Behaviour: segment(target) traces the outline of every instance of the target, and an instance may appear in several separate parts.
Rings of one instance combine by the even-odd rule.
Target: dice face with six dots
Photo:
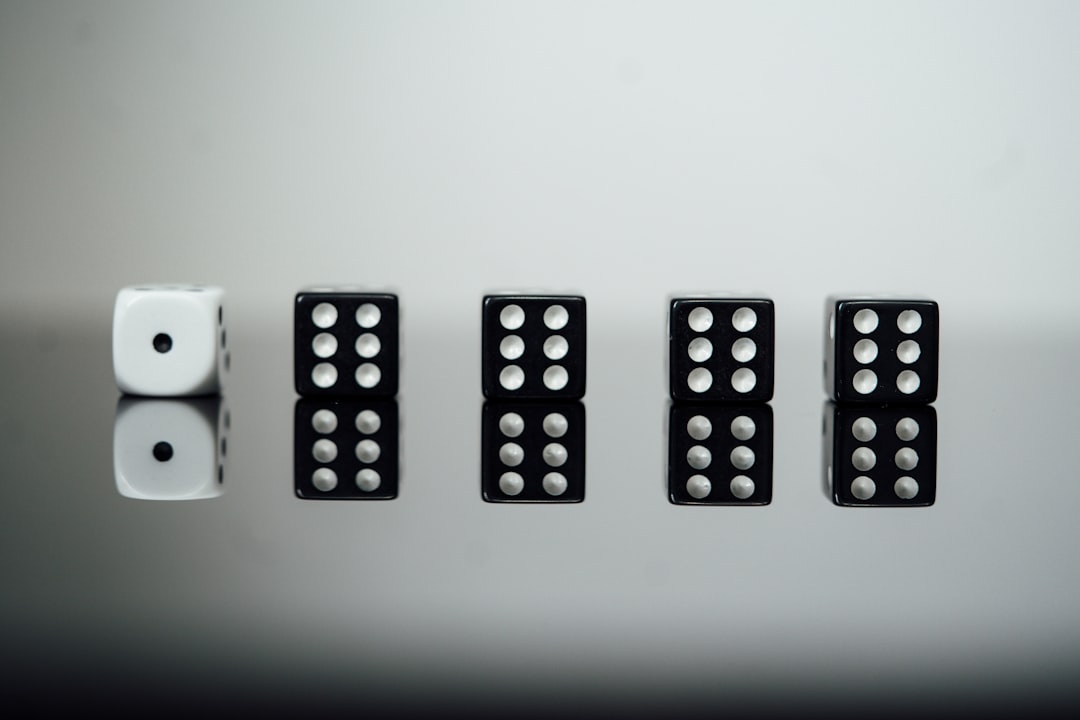
[[[488,295],[483,299],[482,332],[482,390],[486,398],[579,399],[585,395],[586,341],[584,296]]]
[[[731,298],[682,298],[672,300],[669,319],[669,346],[670,392],[673,399],[682,401],[765,402],[772,398],[774,382],[774,303],[769,299]]]
[[[311,399],[303,398],[296,403],[294,432],[295,490],[297,497],[307,499],[392,499],[398,495],[398,412],[396,400]]]
[[[839,402],[862,402],[880,404],[891,402],[928,403],[936,400],[938,385],[938,345],[939,321],[938,304],[928,300],[864,299],[841,299],[831,296],[826,303],[825,370],[826,394]]]
[[[295,387],[298,394],[305,396],[371,397],[393,397],[398,391],[399,348],[398,325],[398,298],[391,294],[327,291],[305,291],[297,294],[295,305],[294,348]]]
[[[671,406],[669,421],[669,467],[668,471],[669,499],[674,504],[722,505],[765,505],[771,503],[772,493],[773,442],[773,416],[771,408],[764,404],[738,405],[690,405],[677,403]]]
[[[489,502],[575,503],[584,500],[585,444],[585,408],[580,402],[487,402],[482,410],[482,497]]]
[[[220,396],[188,399],[154,399],[123,396],[117,404],[113,436],[115,480],[118,492],[125,497],[147,500],[189,500],[213,498],[222,495],[228,446],[229,414]]]
[[[848,506],[927,506],[934,504],[936,489],[936,471],[937,421],[935,409],[929,405],[887,406],[839,405],[827,401],[824,411],[823,425],[825,491],[836,504]]]
[[[230,362],[224,323],[223,290],[217,286],[189,285],[145,285],[126,287],[119,291],[114,308],[112,347],[115,378],[119,389],[124,393],[147,396],[192,396],[218,393]]]

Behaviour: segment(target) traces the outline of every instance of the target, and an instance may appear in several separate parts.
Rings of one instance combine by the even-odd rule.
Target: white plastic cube
[[[181,396],[220,393],[223,377],[229,367],[229,354],[226,343],[223,303],[224,291],[218,287],[195,285],[140,285],[120,289],[115,303],[113,327],[113,362],[117,385],[123,393],[150,396]]]
[[[187,500],[213,498],[222,494],[227,446],[228,413],[220,397],[186,400],[124,397],[118,402],[114,427],[114,467],[117,490],[124,497],[148,500]]]

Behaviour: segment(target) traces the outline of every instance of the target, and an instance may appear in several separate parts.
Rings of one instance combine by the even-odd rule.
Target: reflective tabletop
[[[1077,4],[1047,2],[923,3],[405,3],[119,2],[0,2],[0,692],[12,700],[80,707],[291,710],[454,711],[475,715],[780,713],[825,716],[1068,708],[1080,700],[1080,487],[1076,449],[1080,418],[1080,255]],[[822,379],[825,296],[854,290],[930,297],[940,305],[940,384],[934,408],[937,483],[932,505],[919,507],[838,507],[823,486],[830,415]],[[672,504],[667,479],[670,407],[667,326],[670,298],[721,291],[775,302],[775,392],[767,408],[741,414],[772,427],[771,497],[729,487],[762,502],[745,507]],[[564,504],[484,501],[481,311],[484,294],[506,290],[578,294],[587,299],[587,389],[568,419],[585,421],[584,482]],[[302,432],[320,409],[298,403],[293,370],[293,307],[298,290],[316,284],[356,284],[400,297],[400,391],[366,432],[340,435],[334,446],[369,457],[371,473],[337,470],[339,486],[301,460],[333,452]],[[149,282],[198,282],[224,287],[231,363],[221,398],[181,401],[121,397],[111,367],[112,311],[120,287]]]

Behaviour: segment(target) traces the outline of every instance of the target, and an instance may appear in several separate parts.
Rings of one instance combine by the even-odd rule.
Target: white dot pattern
[[[707,497],[712,492],[712,485],[710,480],[702,474],[695,474],[690,477],[686,484],[687,493],[692,497],[699,500]]]
[[[297,313],[297,333],[316,330],[306,350],[298,344],[295,357],[298,370],[306,365],[312,368],[306,373],[298,372],[298,383],[306,385],[297,389],[302,393],[323,391],[344,396],[359,395],[392,395],[397,383],[397,344],[396,297],[362,294],[327,289],[307,298],[301,297],[299,303],[315,302],[308,310]]]
[[[500,342],[500,353],[504,359],[515,360],[519,358],[524,354],[525,348],[525,344],[523,339],[516,335],[508,335]]]
[[[556,472],[550,472],[545,474],[542,480],[542,487],[545,492],[552,496],[560,496],[564,494],[568,487],[568,482],[566,477],[562,473]]]
[[[367,493],[373,492],[381,486],[381,477],[379,473],[371,468],[362,468],[357,473],[355,479],[355,483],[360,490]]]
[[[360,387],[368,389],[374,388],[378,384],[381,379],[381,371],[378,365],[371,363],[363,363],[357,369],[355,375],[356,382]]]
[[[678,463],[683,468],[677,491],[672,484],[672,493],[683,493],[682,498],[713,504],[740,504],[754,501],[758,490],[753,474],[768,471],[766,467],[758,470],[758,458],[753,448],[746,444],[760,435],[758,424],[749,414],[725,415],[720,426],[715,425],[716,417],[710,418],[703,414],[684,415],[678,430],[686,443],[682,448]]]
[[[704,393],[712,387],[713,382],[711,372],[703,367],[699,367],[692,370],[689,374],[687,380],[687,384],[690,390],[696,393]]]
[[[356,312],[355,317],[357,325],[362,328],[369,329],[373,328],[378,325],[381,320],[381,311],[377,305],[370,303],[364,303],[359,306]]]
[[[319,439],[314,443],[312,453],[315,460],[321,463],[329,463],[334,461],[337,456],[337,444],[328,439]]]
[[[689,328],[695,332],[704,332],[708,330],[712,327],[714,320],[712,312],[704,307],[697,307],[690,311],[688,318]]]
[[[337,487],[338,481],[337,475],[331,468],[321,467],[315,470],[312,475],[312,483],[316,489],[322,492],[329,492],[333,490]]]
[[[357,430],[363,434],[370,435],[376,433],[381,427],[381,418],[378,413],[373,410],[367,409],[357,414],[355,421],[355,426]]]
[[[525,321],[525,314],[523,309],[519,305],[511,304],[503,308],[499,316],[502,327],[508,330],[515,330],[521,328]]]
[[[574,464],[575,424],[579,422],[572,413],[553,410],[529,409],[524,402],[521,410],[496,413],[486,422],[495,422],[495,427],[485,431],[485,438],[493,432],[494,445],[485,439],[486,452],[491,452],[492,465],[485,472],[485,498],[491,499],[490,492],[496,491],[495,500],[515,498],[519,501],[546,501],[573,502],[579,500],[570,490],[575,487],[574,479],[584,468]]]
[[[712,425],[710,420],[702,415],[695,415],[687,422],[687,432],[693,439],[701,441],[706,439],[712,434]]]
[[[332,327],[337,322],[338,314],[337,308],[333,304],[327,303],[320,303],[314,307],[311,316],[311,320],[316,327],[324,329]]]
[[[561,390],[567,385],[569,378],[568,372],[563,366],[557,365],[552,365],[545,370],[543,374],[543,380],[544,386],[551,390]]]
[[[565,307],[556,304],[548,307],[545,311],[543,316],[543,320],[546,327],[551,330],[559,330],[565,327],[569,320],[569,314]]]
[[[712,459],[711,452],[703,446],[699,445],[695,445],[687,452],[687,462],[692,468],[700,470],[707,468],[711,463]]]
[[[315,431],[321,434],[326,434],[334,432],[338,425],[338,419],[336,414],[332,411],[328,409],[320,409],[313,414],[312,419],[312,426]]]
[[[305,498],[321,496],[358,498],[367,495],[379,498],[394,497],[396,493],[396,461],[393,453],[387,454],[387,447],[382,444],[387,437],[384,411],[362,406],[351,409],[347,402],[329,401],[336,404],[332,407],[312,405],[308,425],[312,433],[309,455],[298,455],[297,459],[314,465],[297,476],[309,478],[310,482],[298,487],[298,494]],[[396,424],[392,424],[389,431],[396,434]],[[385,470],[392,471],[390,476],[383,475]],[[387,477],[393,478],[388,488]]]
[[[672,306],[671,330],[672,394],[675,399],[692,400],[700,397],[715,401],[743,399],[767,400],[771,398],[772,370],[770,346],[772,339],[772,305],[766,301],[736,300],[687,300],[675,300]],[[752,301],[760,304],[751,307]]]
[[[936,326],[936,310],[917,310],[898,301],[878,301],[874,307],[857,307],[853,313],[848,309],[843,326],[847,329],[835,346],[837,400],[876,400],[884,402],[893,399],[932,399],[927,391],[925,372],[933,373],[933,386],[936,382],[936,330],[927,330]],[[932,317],[933,325],[928,325],[927,317]]]
[[[524,459],[524,449],[517,443],[510,442],[502,445],[499,451],[499,459],[503,464],[511,467],[515,467],[521,464]]]
[[[711,358],[713,353],[713,347],[711,342],[707,338],[701,337],[693,339],[688,346],[687,353],[691,360],[695,362],[704,362]]]
[[[381,342],[376,334],[369,333],[364,333],[358,337],[355,346],[355,350],[358,356],[367,359],[375,358],[379,353],[381,349]]]
[[[545,416],[542,426],[544,431],[549,437],[558,438],[566,434],[568,427],[568,422],[565,416],[560,413],[550,413]]]
[[[919,484],[915,479],[909,476],[903,476],[898,478],[894,485],[894,492],[900,499],[907,500],[913,499],[918,495],[919,489]]]
[[[582,367],[584,348],[578,314],[583,311],[579,298],[539,298],[525,297],[508,302],[499,298],[486,298],[485,303],[485,322],[484,389],[487,396],[532,398],[580,396],[584,374],[576,368]]]
[[[313,338],[312,347],[312,351],[318,358],[328,358],[332,356],[337,352],[338,346],[337,338],[333,334],[327,333],[320,333]]]
[[[565,464],[568,456],[567,450],[562,444],[556,443],[550,443],[543,448],[542,456],[545,463],[552,467],[560,467]]]
[[[848,422],[848,426],[837,425],[838,434],[833,441],[833,452],[851,454],[837,459],[837,476],[833,478],[839,503],[886,505],[933,503],[932,488],[928,499],[926,487],[920,485],[929,478],[931,489],[934,470],[931,456],[929,469],[920,453],[933,452],[933,448],[920,439],[920,421],[911,415],[922,413],[932,422],[932,410],[912,408],[899,412],[886,407],[866,408],[865,415],[853,413],[842,420],[837,415],[837,423]]]
[[[499,421],[499,428],[502,433],[508,437],[519,437],[523,431],[525,426],[522,416],[516,413],[507,413],[502,415]]]
[[[380,445],[375,440],[365,439],[357,443],[355,450],[356,459],[364,463],[374,463],[380,457],[381,451]]]
[[[547,338],[544,343],[543,350],[545,356],[552,360],[559,360],[565,357],[570,349],[567,341],[562,335],[554,335]]]

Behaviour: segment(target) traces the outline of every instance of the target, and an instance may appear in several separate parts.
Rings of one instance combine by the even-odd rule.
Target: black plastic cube
[[[774,358],[775,310],[772,300],[761,298],[676,298],[671,301],[668,326],[669,348],[670,394],[674,400],[698,402],[766,402],[772,399],[774,384]]]
[[[584,297],[563,295],[489,295],[483,298],[482,319],[482,392],[488,399],[518,399],[565,400],[583,398],[586,385],[586,306]]]
[[[883,404],[892,402],[928,403],[936,400],[938,389],[939,315],[937,303],[930,300],[881,298],[843,298],[832,296],[826,302],[824,375],[826,395],[841,403]]]
[[[394,294],[325,290],[298,292],[295,301],[294,336],[294,367],[296,392],[303,396],[352,397],[392,397],[397,394],[399,381],[399,321],[398,298]]]

